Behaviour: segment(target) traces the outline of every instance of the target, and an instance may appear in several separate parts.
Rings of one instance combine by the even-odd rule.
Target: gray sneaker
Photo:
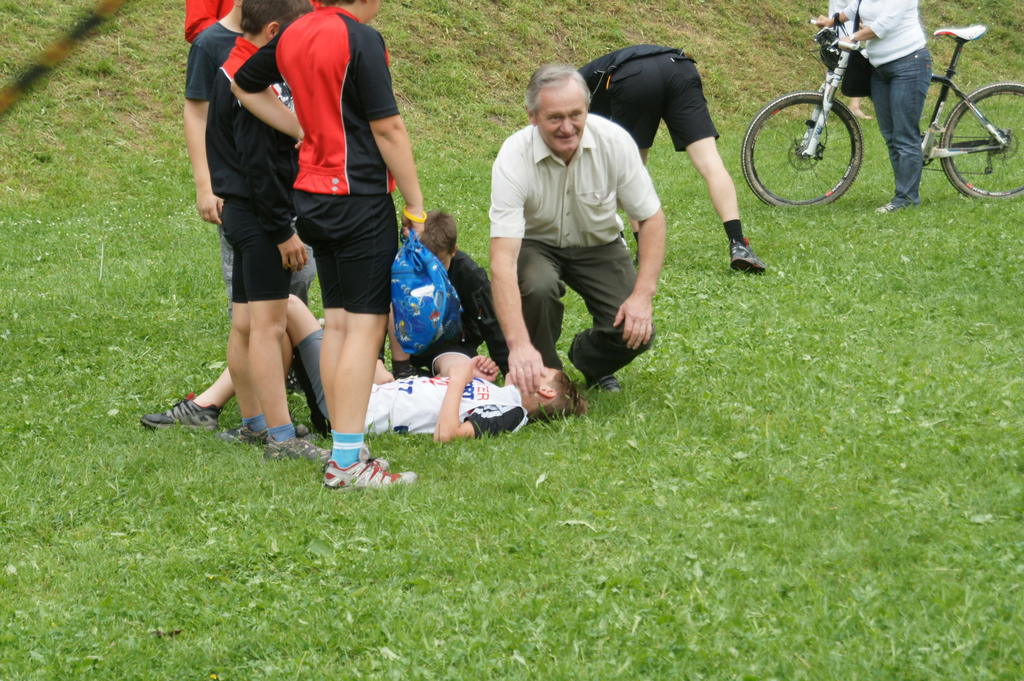
[[[176,426],[192,429],[204,429],[212,432],[217,429],[220,409],[216,406],[202,407],[193,402],[194,394],[190,395],[176,404],[170,409],[162,413],[143,415],[140,420],[142,425],[151,429],[161,429]]]
[[[226,442],[239,443],[251,445],[262,445],[267,443],[269,437],[267,428],[257,432],[248,426],[243,425],[237,428],[217,433],[217,437]]]
[[[742,241],[734,240],[730,241],[730,260],[732,269],[757,274],[763,274],[766,268],[764,262],[760,260],[753,251],[748,241],[745,237]]]
[[[330,459],[331,451],[324,450],[309,442],[298,437],[294,437],[280,442],[272,440],[267,441],[264,450],[264,458],[269,461],[274,461],[286,459],[301,459],[323,463]]]

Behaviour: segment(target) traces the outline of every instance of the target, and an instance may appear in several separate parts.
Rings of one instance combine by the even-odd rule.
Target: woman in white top
[[[857,41],[865,41],[865,55],[874,68],[871,81],[871,95],[882,136],[886,142],[895,177],[895,194],[891,201],[876,210],[883,214],[920,204],[919,189],[923,165],[921,145],[920,119],[932,74],[932,58],[926,47],[926,37],[919,17],[918,0],[854,0],[838,15],[841,22],[851,21],[860,10],[860,27],[851,37]],[[815,24],[822,27],[833,27],[833,17],[819,16]]]
[[[861,97],[852,97],[850,100],[850,108],[854,115],[863,120],[870,120],[873,118],[865,114],[861,107]],[[834,17],[836,13],[841,12],[847,5],[847,0],[830,0],[829,5],[829,15]],[[853,20],[851,17],[844,25],[847,34],[853,33]]]

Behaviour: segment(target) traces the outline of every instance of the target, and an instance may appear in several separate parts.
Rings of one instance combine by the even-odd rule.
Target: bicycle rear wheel
[[[802,154],[808,131],[815,126],[815,113],[822,106],[823,96],[820,92],[792,92],[776,99],[761,110],[748,128],[743,141],[741,155],[744,177],[756,196],[769,205],[782,206],[826,204],[836,200],[851,186],[859,171],[863,158],[863,135],[854,114],[841,102],[833,101],[831,112],[821,133],[818,148],[811,158]]]
[[[1013,83],[995,83],[981,88],[970,94],[969,98],[988,120],[1008,141],[1007,146],[998,149],[941,158],[943,169],[949,180],[958,191],[970,197],[979,198],[1012,198],[1024,194],[1024,85]],[[941,141],[942,149],[953,150],[998,146],[996,139],[981,123],[971,110],[966,101],[960,101],[950,114]]]

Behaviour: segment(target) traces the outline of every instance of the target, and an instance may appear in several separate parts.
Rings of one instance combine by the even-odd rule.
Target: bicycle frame
[[[935,159],[952,157],[966,154],[1004,150],[1009,142],[1001,131],[991,124],[970,98],[953,81],[962,50],[968,41],[956,37],[957,45],[945,75],[933,74],[930,82],[940,84],[941,88],[928,129],[922,139],[923,160],[926,165]],[[997,143],[985,145],[973,144],[966,148],[950,149],[935,146],[945,129],[945,125],[940,122],[951,90],[966,104],[981,124],[993,137]],[[823,95],[823,104],[812,113],[813,128],[810,124],[803,140],[801,156],[808,158],[815,157],[824,126],[832,107],[834,97],[839,88],[849,62],[850,52],[843,50],[836,68],[828,74],[819,90]]]
[[[1003,150],[1009,142],[1002,133],[991,124],[970,98],[953,83],[952,79],[955,74],[961,52],[968,41],[956,37],[957,45],[945,75],[932,74],[931,82],[941,84],[941,90],[935,106],[929,127],[922,140],[922,149],[925,166],[936,158],[945,158],[967,154]],[[975,145],[961,149],[948,149],[935,146],[936,140],[940,138],[946,127],[940,121],[951,89],[965,103],[982,125],[994,138],[999,144],[982,146]]]

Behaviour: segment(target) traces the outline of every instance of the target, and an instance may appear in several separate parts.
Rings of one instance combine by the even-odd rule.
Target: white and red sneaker
[[[372,461],[364,462],[358,462],[346,468],[341,468],[331,459],[324,467],[323,486],[329,489],[342,490],[377,488],[388,487],[395,484],[411,484],[417,481],[418,477],[414,472],[407,472],[392,474]]]

